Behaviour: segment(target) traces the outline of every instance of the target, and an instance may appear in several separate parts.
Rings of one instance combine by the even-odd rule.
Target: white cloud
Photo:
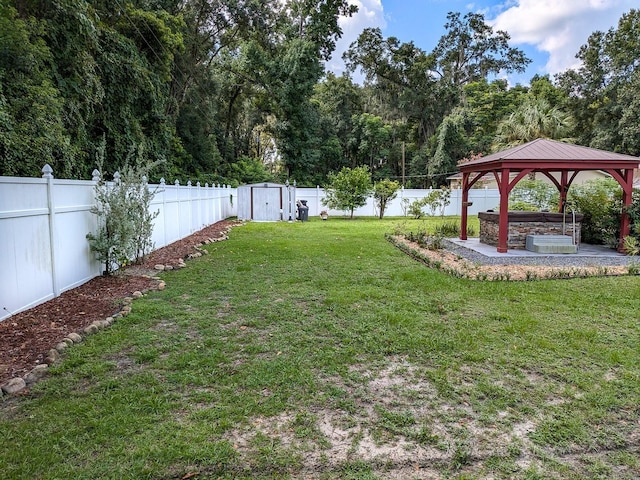
[[[586,44],[589,36],[595,31],[605,31],[617,26],[618,19],[637,4],[637,0],[522,0],[503,6],[506,8],[491,23],[494,28],[507,31],[515,45],[529,44],[535,46],[538,50],[549,53],[549,59],[544,68],[545,72],[553,74],[579,66],[579,61],[575,57],[582,45]]]
[[[358,6],[358,12],[354,15],[350,17],[340,17],[339,24],[343,32],[342,37],[336,42],[336,49],[332,57],[326,64],[326,69],[338,75],[345,71],[345,66],[342,60],[342,55],[357,38],[365,28],[373,28],[378,27],[382,29],[386,28],[386,22],[384,18],[383,8],[381,0],[351,0],[350,4]]]

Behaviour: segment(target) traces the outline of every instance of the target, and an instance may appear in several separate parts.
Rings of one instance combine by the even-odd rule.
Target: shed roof
[[[278,188],[285,187],[285,185],[271,182],[258,182],[260,183],[247,184],[239,186],[239,188],[252,188],[250,187],[257,188]]]
[[[635,157],[547,139],[537,139],[527,143],[473,160],[460,165],[460,171],[486,171],[501,166],[507,166],[511,168],[541,168],[552,169],[556,166],[564,169],[569,168],[593,170],[594,169],[617,168],[633,166],[638,166],[640,159]]]

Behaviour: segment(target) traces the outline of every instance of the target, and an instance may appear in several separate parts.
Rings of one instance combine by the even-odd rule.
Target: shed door
[[[280,211],[282,208],[281,188],[277,187],[272,188],[266,187],[252,187],[251,191],[252,201],[252,219],[255,221],[279,221],[281,218]]]

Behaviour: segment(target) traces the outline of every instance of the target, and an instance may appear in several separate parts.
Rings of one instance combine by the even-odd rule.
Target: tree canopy
[[[151,182],[159,179],[233,184],[290,179],[307,186],[326,185],[342,168],[366,167],[373,180],[401,180],[408,187],[441,186],[457,168],[457,161],[543,136],[639,156],[640,152],[640,72],[640,11],[631,9],[608,32],[594,32],[576,55],[582,65],[552,78],[535,76],[529,86],[509,85],[502,75],[523,71],[531,60],[511,45],[508,32],[494,31],[481,14],[449,12],[444,26],[446,31],[430,52],[393,37],[384,38],[381,29],[365,29],[343,56],[349,71],[340,77],[325,71],[342,32],[340,18],[355,14],[357,7],[348,0],[185,0],[85,1],[0,0],[0,175],[39,176],[43,163],[49,163],[58,177],[86,179],[96,167],[96,151],[104,147],[104,169],[107,176],[142,159],[158,166],[149,174]],[[356,70],[365,76],[361,85],[351,77]]]

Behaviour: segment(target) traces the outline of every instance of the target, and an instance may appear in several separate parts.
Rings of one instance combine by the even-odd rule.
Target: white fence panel
[[[95,181],[82,181],[54,179],[50,167],[45,165],[43,178],[0,177],[0,289],[0,321],[16,313],[46,301],[101,274],[103,268],[90,250],[86,235],[97,231],[97,218],[89,211],[95,202]],[[148,185],[155,194],[149,210],[160,212],[154,221],[152,240],[156,249],[169,244],[220,220],[237,215],[233,201],[237,190],[226,186],[180,186],[177,180],[174,185]]]
[[[327,210],[330,216],[342,216],[350,214],[348,212],[327,209],[322,203],[326,195],[324,189],[319,187],[313,188],[302,188],[298,187],[296,195],[297,200],[306,200],[309,208],[309,216],[318,216],[322,210]],[[499,189],[470,189],[469,194],[469,201],[473,203],[468,209],[468,214],[474,215],[479,212],[497,208],[499,204]],[[432,189],[401,189],[396,198],[386,207],[385,216],[406,216],[403,199],[407,199],[409,203],[425,197],[430,193]],[[455,189],[451,191],[450,203],[445,209],[444,215],[460,215],[462,206],[462,189]],[[359,208],[354,211],[354,216],[379,216],[379,210],[376,205],[374,199],[370,197],[365,206]]]
[[[57,287],[54,296],[84,283],[96,276],[101,274],[101,267],[90,250],[86,236],[87,232],[95,232],[97,225],[96,216],[89,211],[94,203],[94,181],[52,180],[55,209],[53,215],[55,222],[53,230],[54,239],[53,244],[55,249],[53,258],[55,262],[54,268]]]

